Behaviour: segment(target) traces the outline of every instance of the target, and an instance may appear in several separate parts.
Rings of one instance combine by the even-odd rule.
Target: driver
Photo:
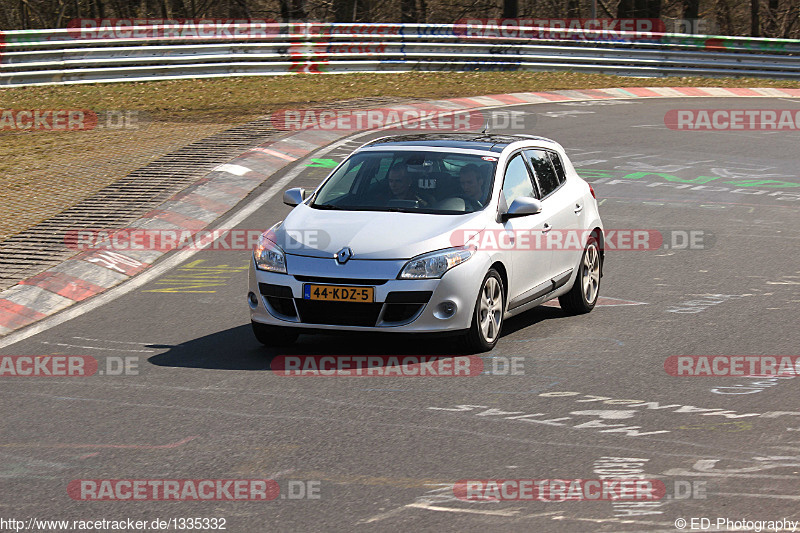
[[[471,163],[465,166],[460,170],[459,177],[459,184],[461,188],[463,196],[475,201],[482,206],[485,200],[485,194],[483,190],[483,181],[479,167]]]
[[[388,174],[389,195],[386,199],[386,203],[392,200],[410,200],[417,201],[422,208],[431,203],[421,196],[412,182],[412,178],[409,174],[404,163],[396,163],[390,170]]]

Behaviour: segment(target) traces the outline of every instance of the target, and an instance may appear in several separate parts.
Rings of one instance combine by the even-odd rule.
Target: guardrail
[[[650,77],[661,76],[745,76],[800,79],[800,40],[691,35],[622,31],[580,30],[528,27],[534,38],[487,36],[486,27],[476,25],[264,23],[258,24],[226,24],[147,25],[118,28],[75,28],[0,32],[0,86],[18,86],[286,74],[306,72],[365,72],[515,70],[564,70]]]

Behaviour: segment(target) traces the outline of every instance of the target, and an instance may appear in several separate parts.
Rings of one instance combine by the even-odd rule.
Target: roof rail
[[[541,140],[551,142],[555,142],[554,140],[545,137],[526,134],[512,134],[512,136],[521,137],[533,140]]]

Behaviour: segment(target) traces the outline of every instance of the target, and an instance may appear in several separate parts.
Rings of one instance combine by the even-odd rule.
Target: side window
[[[523,196],[535,197],[532,181],[522,156],[518,153],[510,161],[506,169],[503,184],[503,191],[507,205],[510,206],[513,201],[517,198]]]
[[[566,176],[564,168],[560,157],[557,153],[553,152],[547,152],[555,169],[558,180],[560,184],[566,182]]]
[[[560,185],[554,168],[547,153],[543,150],[526,150],[525,153],[528,158],[535,172],[540,191],[543,198],[555,190]]]

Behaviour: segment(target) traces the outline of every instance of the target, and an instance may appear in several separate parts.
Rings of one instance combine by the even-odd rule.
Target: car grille
[[[388,293],[385,303],[378,302],[370,303],[318,301],[293,298],[291,289],[286,286],[259,283],[259,290],[271,308],[285,319],[293,319],[310,324],[351,326],[372,327],[376,326],[382,310],[381,325],[399,325],[408,322],[417,316],[432,295],[432,291],[396,291]]]
[[[281,298],[273,297],[265,297],[270,306],[278,313],[287,317],[294,318],[297,316],[295,308],[292,299]]]
[[[394,291],[387,294],[384,313],[382,319],[383,322],[390,323],[406,323],[418,314],[430,299],[432,295],[432,291]]]
[[[400,323],[405,322],[411,319],[420,311],[424,304],[386,304],[386,308],[384,312],[383,319],[384,322],[395,323]]]
[[[305,323],[316,324],[371,327],[375,326],[383,304],[379,303],[365,303],[318,301],[295,299],[301,322]]]
[[[264,283],[259,283],[259,290],[266,300],[269,305],[273,308],[275,312],[288,318],[298,318],[293,301],[291,288],[286,286],[276,285]]]

